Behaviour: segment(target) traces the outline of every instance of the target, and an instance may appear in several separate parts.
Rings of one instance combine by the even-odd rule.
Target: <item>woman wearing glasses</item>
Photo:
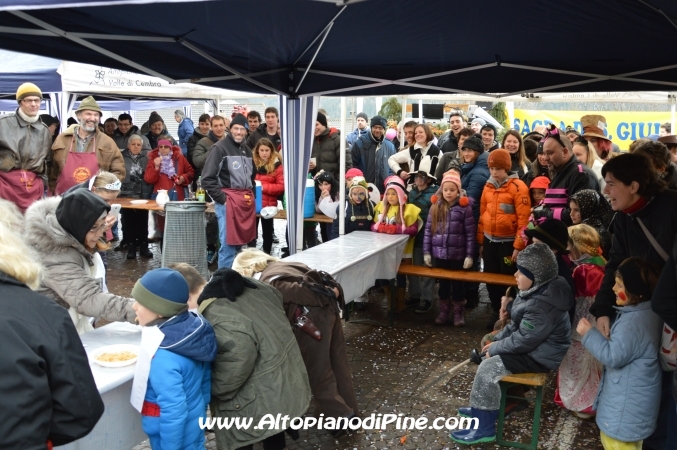
[[[106,249],[108,245],[100,241],[107,226],[106,220],[110,207],[103,199],[87,189],[78,189],[67,193],[62,197],[54,197],[41,200],[32,204],[26,212],[26,241],[37,251],[46,271],[40,285],[39,292],[53,299],[62,306],[67,309],[79,333],[89,332],[92,328],[89,318],[103,318],[109,321],[127,321],[133,323],[137,315],[132,308],[133,300],[109,293],[105,284],[105,268],[97,251]]]

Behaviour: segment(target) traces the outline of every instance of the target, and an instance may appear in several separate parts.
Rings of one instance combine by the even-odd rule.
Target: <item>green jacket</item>
[[[212,365],[212,385],[210,406],[213,417],[229,418],[233,417],[252,418],[253,422],[248,429],[214,429],[218,448],[225,450],[235,449],[258,442],[283,430],[273,429],[253,429],[265,414],[300,417],[306,413],[310,402],[310,388],[304,362],[289,322],[283,309],[282,294],[272,287],[251,278],[245,278],[245,285],[235,302],[225,298],[228,293],[201,301],[199,310],[214,328],[218,345],[218,353]],[[201,297],[211,296],[219,286],[231,286],[235,283],[212,279]],[[233,277],[235,272],[229,271],[228,277]]]

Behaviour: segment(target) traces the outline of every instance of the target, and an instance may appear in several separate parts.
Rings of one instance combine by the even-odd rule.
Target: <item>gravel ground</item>
[[[433,323],[437,313],[436,308],[425,314],[416,314],[410,309],[396,316],[395,328],[391,329],[349,322],[344,325],[350,362],[361,415],[394,413],[416,418],[423,416],[428,418],[456,416],[456,407],[467,405],[476,366],[467,366],[449,378],[446,371],[467,358],[472,348],[477,348],[490,315],[486,290],[483,285],[481,304],[473,310],[467,310],[466,327],[438,326]],[[358,430],[336,440],[328,431],[314,429],[302,432],[299,441],[288,440],[289,450],[314,449],[453,449],[460,448],[489,449],[500,448],[493,443],[468,447],[458,445],[451,441],[446,430],[396,430],[389,427],[385,430]],[[553,404],[555,378],[552,373],[545,388],[538,449],[602,449],[599,439],[599,432],[594,422],[580,420]],[[152,259],[126,260],[126,252],[110,251],[108,255],[108,286],[111,291],[123,295],[130,295],[134,282],[148,270],[159,267],[161,259],[155,244],[152,248],[156,256]],[[508,439],[520,439],[526,443],[530,437],[533,406],[508,418],[505,427]],[[351,320],[370,319],[387,322],[387,301],[383,292],[371,292],[367,311],[351,313]],[[281,243],[274,246],[273,254],[278,254],[284,243],[284,221],[276,220],[275,229]],[[206,449],[216,449],[213,433],[207,433]],[[147,442],[136,446],[133,450],[145,450],[150,448]],[[257,444],[256,450],[263,448]]]

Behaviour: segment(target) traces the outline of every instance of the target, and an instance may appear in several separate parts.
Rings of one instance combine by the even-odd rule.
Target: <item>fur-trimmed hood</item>
[[[61,195],[40,200],[32,204],[27,210],[25,214],[25,236],[28,243],[42,255],[46,255],[63,252],[69,249],[74,249],[79,253],[92,265],[92,254],[83,244],[78,242],[73,236],[64,230],[58,222],[56,216],[56,210],[61,200]]]

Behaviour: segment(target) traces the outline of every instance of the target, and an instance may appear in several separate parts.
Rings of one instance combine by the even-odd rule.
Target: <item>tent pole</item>
[[[406,118],[407,102],[408,96],[402,96],[401,109],[401,119],[400,124],[401,124],[399,132],[400,134],[400,148],[404,147],[406,143],[404,128],[404,123],[406,123]],[[396,152],[400,150],[401,149],[396,149]]]
[[[495,62],[492,63],[452,70],[436,73],[430,74],[407,78],[397,80],[397,81],[404,82],[414,81],[424,79],[437,77],[460,73],[485,69],[495,67],[499,64]]]
[[[333,21],[327,28],[325,33],[312,58],[310,62],[304,72],[301,79],[296,87],[295,92],[299,91],[300,87],[309,71],[324,43],[333,26]]]
[[[308,51],[320,37],[327,29],[332,27],[335,21],[339,16],[347,7],[347,5],[344,5],[325,27],[313,40],[299,56],[294,62],[293,66],[296,66],[300,60]],[[326,34],[325,37],[326,39]]]
[[[125,64],[149,75],[161,78],[166,81],[173,82],[173,79],[128,59],[107,50],[101,47],[73,35],[47,23],[33,17],[21,11],[9,11],[7,12],[40,27],[45,29],[57,35],[70,40],[81,45]]]
[[[177,83],[188,83],[203,82],[224,81],[236,79],[239,79],[240,77],[236,75],[227,75],[229,76],[209,77],[197,77],[186,79],[178,79],[174,81]],[[253,77],[286,71],[289,69],[284,68],[282,69],[277,69],[252,73],[248,73],[246,76]]]
[[[203,51],[198,48],[192,44],[184,40],[179,43],[206,59],[225,70],[226,70],[251,83],[268,91],[275,93],[279,95],[285,95],[285,93],[276,89],[266,85],[236,70],[224,63],[220,61]]]
[[[346,154],[346,148],[347,144],[346,139],[346,97],[341,97],[341,107],[340,105],[341,114],[340,133],[341,131],[340,148],[339,187],[339,235],[344,235],[345,231],[345,201],[346,189],[345,176]]]

